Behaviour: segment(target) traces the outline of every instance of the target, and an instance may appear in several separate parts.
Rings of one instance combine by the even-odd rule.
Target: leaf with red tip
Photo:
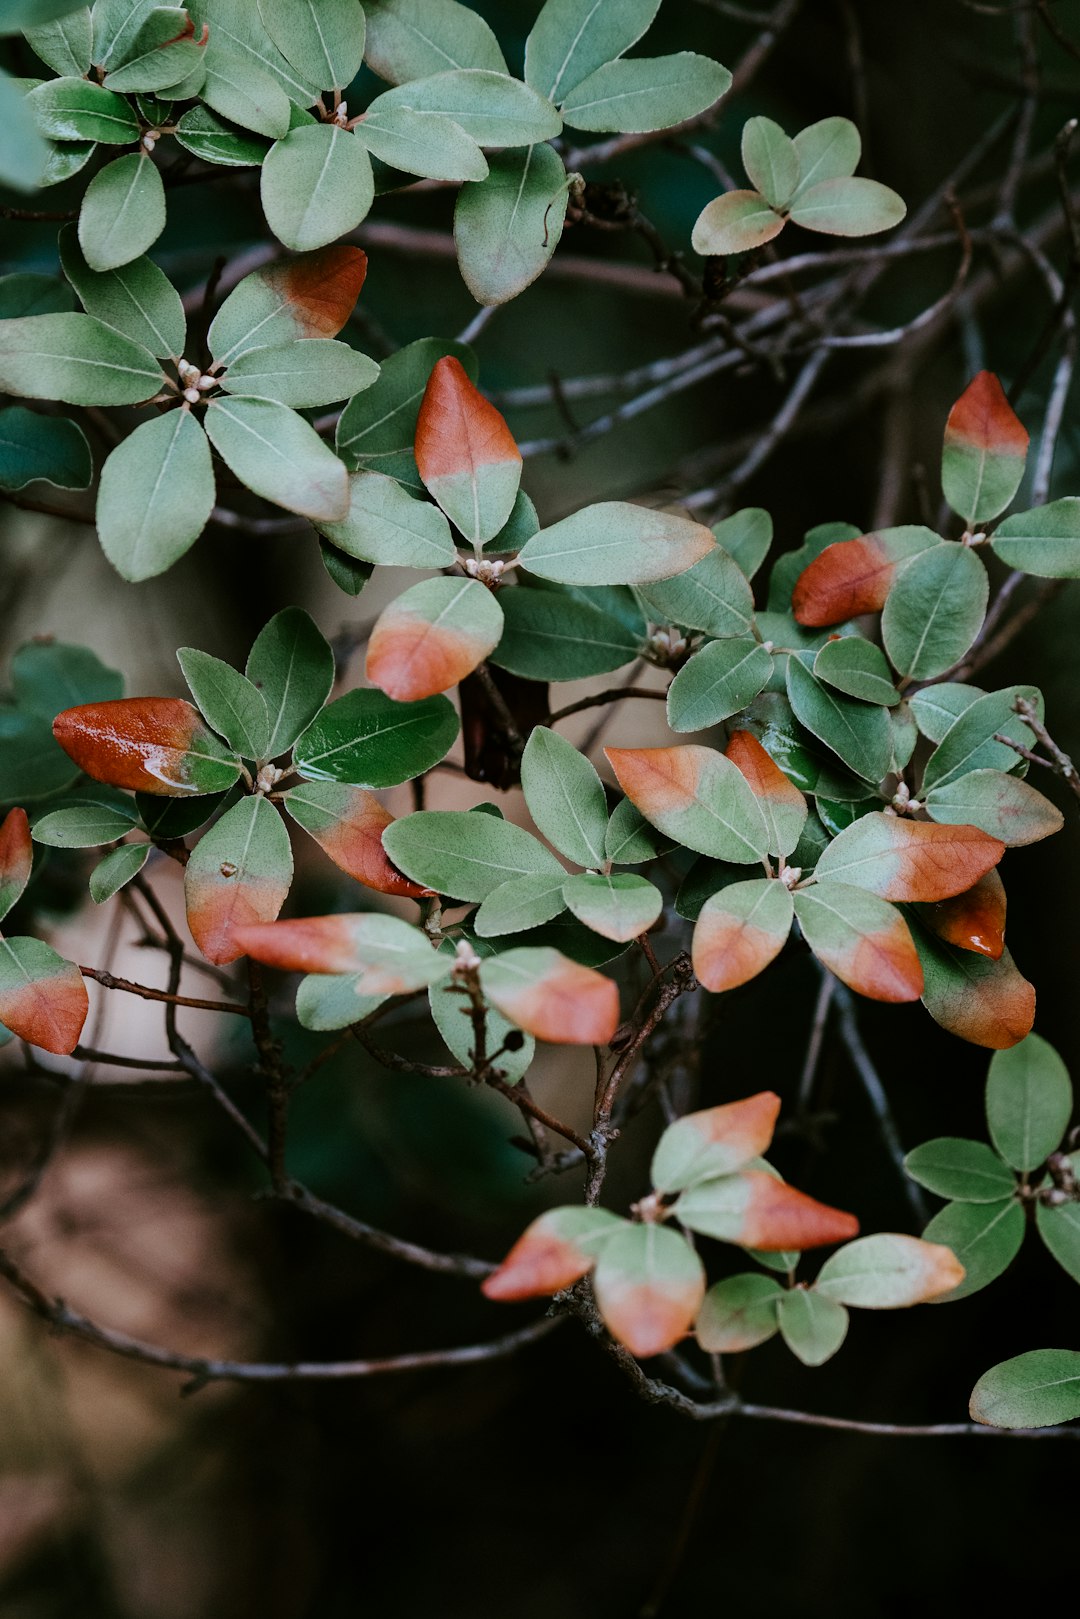
[[[473,547],[480,547],[503,528],[513,508],[521,477],[522,457],[501,413],[479,392],[456,357],[448,354],[436,362],[430,376],[417,419],[414,455],[422,481],[442,509]]]
[[[397,701],[415,701],[447,690],[473,671],[497,646],[503,631],[503,613],[493,593],[481,582],[454,576],[426,580],[405,591],[382,612],[371,633],[366,660],[366,677]]]
[[[1001,957],[1004,947],[1007,899],[1004,886],[997,871],[992,870],[962,894],[920,909],[919,919],[941,940],[962,950],[976,952],[996,961]]]
[[[490,1300],[513,1301],[551,1295],[573,1284],[591,1269],[604,1245],[628,1223],[605,1210],[582,1207],[565,1207],[548,1211],[531,1223],[498,1268],[482,1282],[482,1291]]]
[[[685,1239],[675,1231],[653,1222],[626,1226],[604,1243],[596,1265],[593,1284],[598,1311],[612,1336],[635,1356],[644,1358],[667,1351],[689,1333],[703,1301],[706,1281],[701,1261]]]
[[[768,852],[775,855],[789,855],[799,842],[808,814],[807,801],[800,790],[785,776],[755,736],[747,730],[737,730],[730,736],[724,756],[735,764],[748,782],[763,812],[768,830]]]
[[[964,1268],[950,1248],[904,1234],[876,1233],[846,1245],[825,1262],[814,1285],[816,1291],[838,1303],[859,1308],[888,1309],[913,1306],[952,1291],[964,1279]]]
[[[923,526],[911,525],[874,532],[827,546],[801,573],[792,594],[792,610],[797,621],[805,626],[820,627],[835,624],[859,614],[882,610],[898,564],[930,547],[944,543],[939,536]]]
[[[333,782],[305,782],[282,795],[282,802],[293,820],[307,832],[339,868],[368,888],[380,892],[419,899],[433,891],[405,877],[390,861],[383,847],[381,834],[396,818],[367,790]]]
[[[88,1011],[87,991],[79,968],[56,953],[50,946],[34,938],[18,937],[9,939],[0,938],[0,1022],[13,1034],[31,1044],[58,1055],[68,1055],[78,1043]]]
[[[249,924],[270,922],[277,917],[292,881],[292,857],[288,834],[277,810],[262,796],[251,796],[232,806],[198,842],[185,867],[185,898],[187,919],[193,938],[207,959],[218,964],[228,963],[244,953],[236,938],[236,930]]]
[[[779,954],[789,935],[794,912],[792,896],[784,884],[774,879],[763,878],[728,885],[706,901],[699,914],[693,934],[692,956],[695,975],[705,988],[717,993],[729,990],[753,979]]]
[[[721,754],[700,744],[648,749],[604,749],[623,791],[646,819],[659,830],[686,847],[718,859],[747,864],[762,860],[767,852],[768,828],[757,798],[740,770]]]
[[[239,928],[235,937],[244,953],[265,964],[287,971],[330,974],[358,974],[357,994],[387,996],[429,986],[448,976],[454,964],[453,954],[440,954],[421,930],[397,918],[377,913],[355,913],[289,920]]]
[[[995,1050],[1007,1049],[1019,1043],[1032,1030],[1036,999],[1034,987],[1021,975],[1006,947],[996,960],[968,949],[959,949],[918,929],[916,938],[925,980],[923,1003],[933,1019],[946,1030],[976,1045]]]
[[[32,866],[33,850],[28,818],[24,809],[17,807],[10,810],[0,826],[0,920],[8,913],[21,896],[29,881]]]
[[[933,902],[964,892],[996,865],[1006,849],[1003,842],[971,825],[941,825],[873,811],[844,828],[823,853],[815,870],[818,877],[847,883],[894,902]]]
[[[987,521],[998,515],[1012,501],[1023,475],[1030,437],[1009,404],[1000,382],[992,372],[980,371],[951,409],[946,425],[942,461],[942,483],[945,497],[952,509],[970,525]]]
[[[892,905],[863,889],[830,879],[794,893],[795,912],[809,947],[823,964],[853,990],[869,998],[889,1002],[916,1001],[923,992],[923,975],[917,951],[904,919]]]
[[[853,1215],[816,1201],[765,1170],[752,1169],[697,1182],[679,1197],[673,1211],[681,1223],[700,1234],[765,1252],[798,1251],[847,1240],[858,1233],[858,1221]]]
[[[251,348],[277,345],[307,338],[333,338],[344,327],[352,312],[366,276],[367,258],[362,249],[338,243],[258,270],[244,278],[224,300],[210,327],[208,342],[216,362],[226,365]]]
[[[552,947],[514,949],[484,960],[479,970],[481,986],[488,1001],[509,1020],[535,1037],[552,1043],[608,1045],[619,1023],[619,1002],[616,984],[597,972],[570,960]]]
[[[174,698],[125,698],[83,705],[62,711],[53,722],[53,733],[60,746],[87,775],[110,785],[161,796],[202,795],[226,791],[239,777],[242,763],[204,723],[197,710],[185,700]]]
[[[686,1115],[669,1125],[661,1137],[653,1157],[650,1174],[654,1187],[662,1193],[681,1191],[700,1179],[728,1174],[763,1153],[771,1143],[781,1104],[779,1097],[772,1091],[764,1091],[741,1100]]]

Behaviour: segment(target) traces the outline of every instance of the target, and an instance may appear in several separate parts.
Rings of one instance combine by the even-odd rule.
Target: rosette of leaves
[[[369,358],[335,337],[351,315],[366,272],[366,257],[358,247],[335,246],[248,274],[225,298],[210,327],[208,367],[184,357],[186,321],[181,297],[159,268],[146,256],[105,272],[91,268],[70,226],[59,241],[63,269],[85,312],[50,311],[0,320],[0,386],[15,394],[82,405],[152,404],[156,409],[111,451],[101,469],[95,516],[104,553],[124,578],[138,582],[163,572],[190,548],[212,514],[216,496],[212,448],[239,480],[263,499],[318,521],[344,517],[350,503],[346,468],[298,411],[353,396],[376,381],[379,367]],[[73,423],[35,416],[33,445],[48,447],[51,476],[61,477],[54,464],[78,451],[70,442]],[[16,474],[41,476],[38,461]]]
[[[1038,1035],[1031,1034],[1011,1050],[997,1053],[991,1061],[985,1090],[985,1109],[991,1144],[959,1138],[937,1138],[912,1151],[904,1162],[909,1176],[948,1202],[926,1227],[924,1237],[951,1246],[967,1270],[963,1283],[938,1302],[950,1302],[981,1290],[1005,1271],[1019,1251],[1030,1223],[1052,1255],[1074,1280],[1080,1281],[1080,1153],[1069,1150],[1073,1096],[1069,1075],[1057,1051]]]
[[[787,1185],[761,1156],[772,1140],[781,1101],[773,1092],[763,1093],[686,1116],[669,1125],[659,1140],[651,1165],[652,1192],[634,1207],[632,1220],[598,1208],[567,1207],[551,1210],[534,1221],[483,1285],[485,1296],[503,1302],[555,1294],[589,1275],[596,1307],[612,1338],[642,1359],[668,1350],[693,1331],[706,1349],[745,1349],[781,1331],[796,1354],[808,1364],[819,1364],[838,1348],[848,1325],[845,1303],[887,1309],[922,1301],[957,1283],[963,1271],[948,1249],[912,1238],[886,1235],[850,1241],[858,1231],[858,1220]],[[735,1277],[706,1291],[706,1269],[684,1232],[741,1248],[788,1280],[787,1288],[764,1270]],[[813,1289],[794,1284],[794,1273],[803,1250],[845,1243],[824,1266]]]
[[[850,238],[873,234],[895,227],[906,215],[906,206],[898,194],[879,182],[854,176],[861,154],[861,138],[855,125],[843,117],[828,117],[789,137],[772,119],[761,116],[750,119],[742,129],[742,163],[753,188],[728,192],[710,202],[697,219],[692,234],[693,249],[705,256],[733,254],[758,249],[777,237],[789,221],[813,231]]]

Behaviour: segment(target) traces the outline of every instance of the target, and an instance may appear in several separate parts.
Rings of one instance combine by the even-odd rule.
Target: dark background
[[[178,1379],[51,1340],[12,1308],[0,1324],[0,1619],[421,1619],[643,1619],[728,1611],[745,1617],[944,1614],[989,1594],[1002,1606],[1068,1600],[1078,1451],[1068,1440],[870,1438],[767,1423],[697,1424],[640,1403],[616,1367],[571,1324],[510,1361],[355,1383],[210,1390],[178,1403]],[[187,1349],[271,1358],[377,1355],[484,1340],[539,1312],[486,1305],[473,1287],[384,1262],[294,1214],[251,1201],[258,1177],[199,1100],[135,1101],[90,1096],[62,1168],[44,1187],[45,1213],[22,1237],[36,1253],[63,1252],[72,1294],[93,1315],[141,1289],[129,1329],[163,1342],[180,1321]],[[1011,15],[986,15],[955,0],[809,0],[763,71],[704,140],[739,177],[738,135],[747,116],[766,112],[791,131],[832,112],[855,117],[865,130],[864,167],[917,206],[1016,96],[1020,72]],[[545,1200],[577,1188],[526,1188],[512,1110],[448,1083],[386,1073],[352,1054],[302,1093],[294,1114],[290,1168],[329,1199],[403,1236],[496,1258]],[[205,538],[164,582],[118,588],[85,531],[8,511],[2,652],[35,631],[88,640],[129,675],[131,690],[176,689],[171,649],[185,640],[237,659],[271,611],[304,600],[328,630],[363,620],[367,607],[326,596],[313,546],[294,537],[266,540]],[[973,369],[984,363],[1009,380],[1037,339],[1048,305],[1038,279],[982,252],[993,283],[868,399],[858,390],[887,357],[873,350],[834,360],[794,434],[739,498],[771,509],[781,550],[822,520],[870,523],[899,418],[908,468],[894,520],[920,521],[917,466],[934,492],[943,417]],[[848,1344],[825,1369],[803,1370],[777,1340],[731,1364],[732,1381],[752,1401],[900,1423],[963,1419],[972,1383],[992,1363],[1029,1348],[1076,1342],[1076,1287],[1031,1240],[1006,1277],[959,1305],[855,1317]],[[769,420],[784,395],[777,381],[757,372],[705,382],[570,457],[530,460],[525,484],[549,519],[588,499],[687,490],[707,481],[688,461]],[[676,297],[627,296],[548,275],[493,320],[476,344],[488,389],[629,367],[688,345],[690,308]],[[1010,949],[1039,991],[1038,1029],[1078,1066],[1075,807],[1042,780],[1070,817],[1061,837],[1006,857]],[[868,1007],[860,1021],[908,1147],[937,1134],[980,1134],[985,1053],[943,1034],[919,1007]],[[760,986],[724,998],[706,1039],[697,1106],[771,1087],[792,1103],[818,985],[808,960],[793,953]],[[817,1141],[786,1137],[775,1162],[802,1187],[858,1211],[865,1229],[913,1229],[911,1213],[844,1052],[830,1036],[815,1101],[827,1118]],[[397,343],[460,330],[475,310],[451,263],[407,251],[374,252],[360,307]],[[229,177],[171,194],[168,232],[154,253],[183,287],[199,284],[213,259],[263,237],[251,179]],[[1040,682],[1057,740],[1080,752],[1074,586],[1066,588],[986,678]],[[625,180],[666,239],[681,247],[717,183],[684,153],[658,145],[603,174]],[[644,49],[702,48],[732,66],[758,30],[696,0],[669,0]],[[956,253],[905,260],[885,278],[865,313],[885,326],[908,319],[950,284]],[[1079,62],[1042,30],[1044,93],[1031,152],[1042,153],[1080,105]],[[14,1164],[55,1101],[11,1067],[0,1095],[0,1130]],[[658,1118],[646,1113],[627,1135],[610,1188],[613,1206],[640,1193]],[[5,223],[5,268],[54,268],[53,228]],[[444,196],[384,199],[372,217],[447,231],[451,202]],[[648,265],[638,238],[574,228],[562,250]],[[534,8],[517,0],[481,0],[515,67]],[[1073,406],[1060,442],[1052,495],[1076,491],[1080,436]],[[1047,167],[1021,186],[1021,225],[1054,206]],[[1018,406],[1035,437],[1054,357],[1035,372]],[[510,414],[521,439],[562,430],[556,411]],[[240,1048],[221,1057],[238,1094],[257,1106]],[[302,908],[332,901],[324,868],[313,869]],[[1060,29],[1080,40],[1080,5],[1048,6]],[[423,1032],[398,1024],[401,1047],[424,1053]],[[792,230],[786,253],[824,244]],[[998,181],[1008,143],[979,172]],[[283,1023],[296,1058],[311,1049]]]

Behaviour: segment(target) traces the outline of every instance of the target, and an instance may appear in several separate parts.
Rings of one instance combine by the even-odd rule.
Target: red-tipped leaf
[[[1030,436],[1011,408],[998,377],[985,370],[978,373],[951,409],[946,425],[942,461],[942,484],[948,504],[970,524],[986,521],[998,515],[1011,502],[1023,475]]]
[[[11,1033],[31,1044],[54,1054],[68,1055],[78,1043],[88,1011],[87,991],[79,967],[60,956],[49,946],[35,938],[18,937],[10,939],[0,938],[0,1021]]]
[[[656,1189],[665,1193],[680,1191],[701,1178],[727,1174],[763,1153],[771,1142],[781,1105],[779,1096],[769,1090],[743,1099],[686,1115],[669,1125],[661,1137],[652,1161],[651,1178]]]
[[[437,361],[431,373],[417,419],[415,455],[420,477],[441,508],[471,544],[478,547],[493,538],[506,523],[515,502],[523,462],[515,441],[500,412],[475,388],[457,357],[448,355]]]
[[[820,961],[849,987],[868,998],[888,1002],[906,1002],[918,999],[923,992],[923,973],[913,939],[900,912],[879,897],[852,885],[829,879],[794,893],[795,912],[809,946]]]
[[[673,1211],[680,1222],[701,1234],[766,1252],[797,1251],[847,1240],[858,1233],[858,1221],[854,1216],[813,1199],[764,1170],[750,1169],[696,1183],[680,1196]]]
[[[604,1210],[580,1207],[567,1207],[548,1211],[533,1222],[514,1245],[500,1266],[483,1281],[482,1290],[489,1299],[508,1302],[551,1295],[576,1282],[591,1269],[602,1246],[625,1223]]]
[[[718,994],[752,980],[781,952],[789,934],[794,911],[790,891],[776,879],[757,879],[727,886],[705,902],[695,926],[692,945],[693,972],[705,988]]]
[[[682,1236],[674,1230],[652,1223],[626,1225],[604,1244],[597,1261],[593,1285],[598,1311],[611,1334],[634,1355],[644,1358],[669,1350],[690,1332],[704,1298],[705,1274],[700,1259]]]
[[[335,782],[305,782],[284,794],[282,801],[290,816],[306,831],[341,870],[373,891],[419,899],[432,891],[404,876],[392,863],[383,848],[382,833],[395,819],[371,792]]]
[[[473,671],[497,647],[503,632],[503,613],[494,595],[481,582],[455,576],[427,580],[407,590],[384,610],[373,629],[367,650],[366,677],[397,701],[416,701],[448,690]]]
[[[1005,889],[998,871],[992,870],[965,892],[922,909],[919,914],[922,920],[938,938],[963,950],[975,952],[997,961],[1004,951],[1007,901]]]
[[[53,722],[53,733],[60,746],[87,775],[112,786],[164,796],[209,794],[229,789],[240,775],[240,762],[205,724],[196,709],[187,701],[175,698],[129,698],[86,704],[63,711]]]
[[[31,874],[33,851],[28,819],[25,811],[20,806],[10,810],[0,825],[0,919],[7,914],[24,892]]]
[[[898,564],[933,544],[943,543],[926,528],[904,527],[871,533],[828,545],[801,573],[792,594],[792,611],[799,622],[812,628],[836,624],[859,614],[882,610]]]
[[[187,919],[193,938],[206,958],[219,965],[229,963],[244,953],[236,932],[249,924],[266,923],[276,918],[292,884],[292,858],[288,834],[277,810],[264,797],[246,797],[230,808],[199,841],[185,866],[185,898]]]
[[[937,901],[964,892],[996,866],[1005,850],[1005,843],[973,826],[922,822],[884,812],[870,812],[842,830],[823,853],[815,870],[818,877],[848,883],[895,903]]]
[[[357,993],[363,995],[391,995],[408,992],[448,977],[455,957],[435,950],[424,932],[397,918],[377,913],[359,913],[290,920],[238,928],[235,937],[246,955],[282,970],[329,974],[358,974]]]
[[[742,773],[762,808],[769,831],[769,853],[787,856],[797,845],[808,815],[807,802],[801,791],[785,776],[755,736],[747,730],[737,730],[731,735],[724,754]]]
[[[482,961],[479,978],[486,997],[508,1020],[542,1040],[560,1044],[608,1045],[619,1023],[619,998],[615,983],[598,972],[570,960],[553,948],[517,948]]]

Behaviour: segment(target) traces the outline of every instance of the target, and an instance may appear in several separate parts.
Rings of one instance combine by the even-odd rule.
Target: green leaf
[[[142,153],[117,158],[94,176],[84,196],[79,216],[78,237],[83,253],[92,270],[107,271],[127,263],[144,253],[157,239],[165,225],[166,213],[164,189],[160,174],[149,155]]]
[[[261,692],[270,719],[270,734],[266,756],[274,759],[291,747],[299,735],[315,719],[329,695],[335,680],[333,651],[308,614],[299,607],[287,607],[271,618],[256,638],[249,655],[245,671],[247,679]]]
[[[39,184],[43,187],[56,185],[78,173],[85,167],[97,149],[96,142],[72,142],[67,144],[52,146]]]
[[[534,574],[558,582],[583,585],[638,584],[671,577],[686,570],[711,551],[715,543],[709,530],[692,520],[624,502],[606,502],[589,506],[543,530],[527,542],[519,556],[520,564]]]
[[[1080,1203],[1075,1198],[1058,1206],[1051,1207],[1041,1201],[1036,1201],[1035,1214],[1038,1232],[1050,1253],[1074,1280],[1080,1282]],[[1075,1153],[1070,1158],[1074,1174],[1077,1167],[1077,1157]]]
[[[767,555],[773,541],[773,525],[771,516],[765,509],[752,507],[741,509],[711,527],[719,549],[731,556],[747,580],[752,579]]]
[[[187,325],[181,297],[161,270],[147,257],[137,257],[122,266],[102,272],[92,269],[83,256],[74,227],[65,227],[60,234],[60,255],[64,271],[87,313],[160,358],[182,356]]]
[[[31,316],[0,323],[0,389],[7,392],[75,404],[114,405],[140,403],[155,394],[163,381],[161,370],[147,350],[88,315],[74,313]]]
[[[586,873],[571,876],[563,885],[563,897],[569,910],[585,925],[602,936],[617,942],[628,942],[637,938],[656,922],[663,908],[663,897],[660,891],[643,877],[630,873],[612,874]]]
[[[891,228],[903,221],[907,211],[904,201],[897,193],[876,181],[854,177],[839,177],[820,182],[802,191],[789,209],[792,222],[821,233],[852,237],[874,234]]]
[[[365,43],[365,17],[358,0],[258,0],[258,11],[267,32],[289,63],[305,78],[323,90],[347,88],[361,68]]]
[[[336,549],[329,541],[320,537],[319,541],[320,557],[327,574],[337,587],[353,597],[358,596],[372,577],[374,565],[353,558]]]
[[[722,256],[756,249],[776,237],[784,227],[785,219],[770,207],[758,192],[750,190],[736,190],[724,194],[708,204],[698,217],[693,228],[691,239],[694,250],[703,256]]]
[[[296,1004],[297,1020],[303,1028],[318,1032],[338,1030],[357,1022],[389,998],[383,995],[361,996],[358,991],[359,974],[309,974],[302,979],[297,989]]]
[[[813,665],[813,673],[817,679],[849,696],[865,702],[891,706],[900,701],[884,656],[877,646],[860,636],[844,636],[827,641],[817,653]]]
[[[503,883],[523,876],[553,874],[565,880],[566,873],[552,854],[530,833],[512,823],[462,811],[422,811],[395,821],[383,834],[383,844],[392,861],[409,877],[436,891],[464,901],[482,901]],[[419,705],[409,705],[409,713]]]
[[[1044,1349],[1027,1352],[993,1367],[978,1380],[971,1397],[970,1414],[975,1420],[999,1428],[1047,1427],[1080,1417],[1080,1350]]]
[[[92,46],[92,61],[104,67],[108,67],[123,60],[141,25],[158,0],[95,0],[92,10],[93,35]]]
[[[886,601],[882,619],[884,646],[895,668],[915,681],[935,678],[958,661],[971,646],[982,625],[988,600],[989,583],[985,568],[970,548],[956,543],[933,547],[911,558],[899,568]]]
[[[710,1288],[705,1297],[694,1329],[698,1342],[707,1353],[737,1353],[754,1347],[774,1336],[778,1329],[778,1305],[786,1291],[770,1277],[753,1272],[729,1277]]]
[[[758,116],[749,119],[743,127],[741,145],[743,165],[751,184],[772,208],[783,211],[793,199],[800,177],[800,161],[798,148],[778,124],[766,117]]]
[[[325,339],[305,339],[285,344],[248,349],[230,365],[221,380],[227,391],[257,398],[270,399],[294,408],[315,407],[351,396],[372,385],[379,375],[379,367],[373,360],[342,342]]]
[[[1019,1251],[1025,1232],[1024,1212],[1020,1204],[1012,1196],[990,1203],[953,1202],[948,1204],[930,1221],[924,1232],[924,1239],[950,1247],[965,1270],[965,1276],[958,1286],[932,1302],[953,1302],[979,1291],[1003,1273]]]
[[[136,792],[134,799],[141,824],[154,841],[165,841],[186,836],[208,822],[226,802],[231,802],[230,794],[220,793],[194,798],[178,798],[156,797],[147,793]]]
[[[119,673],[105,665],[95,653],[86,647],[52,641],[32,641],[20,647],[12,660],[11,675],[14,694],[19,705],[50,721],[62,709],[87,703],[104,701],[120,697],[123,691],[123,679]]]
[[[772,670],[772,658],[761,644],[753,640],[732,638],[713,642],[691,657],[674,678],[668,692],[667,708],[669,725],[676,732],[702,731],[743,710],[766,685]]]
[[[1066,579],[1080,578],[1080,497],[1065,497],[1030,511],[1009,516],[998,526],[991,540],[992,549],[1008,567],[1039,577]]]
[[[99,538],[106,556],[123,578],[135,583],[161,574],[191,547],[209,520],[215,501],[215,485],[211,457],[205,434],[186,407],[143,422],[110,453],[102,469],[96,516]]]
[[[931,788],[924,801],[928,813],[935,822],[973,825],[1011,846],[1025,845],[1056,833],[1063,826],[1063,817],[1058,808],[1029,784],[1001,771],[977,770],[968,772],[944,785]]]
[[[621,668],[639,655],[647,629],[642,619],[639,634],[621,618],[606,611],[586,594],[518,585],[498,593],[505,620],[502,640],[489,661],[524,678],[552,681],[575,680]]]
[[[373,788],[395,785],[421,775],[444,757],[458,734],[458,715],[446,697],[439,695],[409,703],[397,703],[379,690],[356,690],[328,705],[297,739],[294,749],[294,768],[311,779],[331,780]]]
[[[298,251],[315,250],[349,233],[366,217],[374,197],[374,183],[368,151],[350,132],[330,123],[297,126],[275,143],[262,164],[260,188],[263,208],[269,228],[287,246]]]
[[[795,197],[801,197],[814,186],[827,180],[847,177],[853,174],[861,155],[861,138],[857,127],[847,118],[833,116],[821,120],[801,130],[793,139],[799,163],[799,182]]]
[[[1037,1168],[1060,1144],[1071,1117],[1073,1096],[1067,1068],[1053,1047],[1039,1035],[1032,1034],[1009,1050],[996,1052],[989,1067],[986,1089],[986,1109],[991,1138],[1000,1155],[1015,1169],[1026,1173]]]
[[[473,918],[473,926],[482,938],[496,937],[511,933],[522,933],[547,922],[566,909],[562,891],[567,874],[561,869],[518,877],[502,882],[487,895]]]
[[[206,106],[200,104],[186,111],[176,125],[175,137],[180,146],[197,157],[214,164],[233,167],[260,166],[269,148],[266,139],[234,126]]]
[[[815,1367],[823,1364],[840,1350],[848,1331],[849,1315],[844,1305],[816,1291],[795,1288],[782,1293],[776,1308],[778,1326],[786,1344],[804,1365]]]
[[[455,210],[454,232],[461,275],[477,302],[485,306],[504,303],[517,296],[541,274],[561,238],[569,195],[567,177],[560,157],[545,143],[491,155],[488,175],[461,188]]]
[[[85,803],[51,811],[34,819],[32,835],[35,842],[51,847],[76,849],[95,847],[124,837],[131,829],[136,818],[133,807],[119,808],[107,803]]]
[[[670,623],[688,629],[698,629],[718,639],[751,635],[754,619],[753,597],[747,578],[725,549],[717,530],[726,527],[722,524],[712,529],[718,544],[690,568],[672,578],[639,585],[638,593],[656,624]]]
[[[669,841],[646,821],[637,808],[628,798],[623,798],[612,813],[605,833],[604,852],[607,860],[614,864],[642,864],[655,858],[670,847]]]
[[[139,140],[139,125],[133,109],[125,98],[83,78],[71,76],[47,81],[30,92],[26,99],[32,109],[41,133],[52,140],[128,145]]]
[[[415,499],[392,478],[380,473],[359,472],[349,476],[350,500],[348,514],[342,522],[319,524],[320,532],[347,554],[371,563],[427,569],[448,567],[457,559],[449,522],[433,503]],[[506,597],[500,592],[500,606]]]
[[[157,6],[150,10],[123,51],[123,60],[109,71],[104,81],[106,88],[123,93],[161,91],[175,86],[194,94],[190,81],[199,86],[206,44],[182,7]]]
[[[75,307],[75,299],[61,278],[30,272],[24,272],[0,277],[0,321],[28,315],[72,312]]]
[[[233,473],[257,495],[318,522],[343,519],[348,509],[349,493],[346,469],[303,418],[273,400],[231,395],[212,398],[205,415],[206,435]]]
[[[27,42],[38,56],[60,76],[84,77],[89,71],[92,61],[91,43],[92,39],[91,13],[89,7],[83,5],[68,11],[66,15],[49,22],[22,30]]]
[[[384,106],[373,113],[367,112],[355,131],[356,137],[371,154],[394,169],[434,179],[458,181],[482,181],[489,172],[488,163],[478,144],[451,118],[435,113],[420,113],[405,107]]]
[[[643,36],[655,17],[661,0],[546,0],[525,43],[525,81],[541,94],[558,103],[600,67],[623,55]]]
[[[505,74],[506,64],[495,36],[488,24],[474,10],[453,0],[368,0],[365,9],[367,20],[366,64],[380,77],[393,85],[424,78],[454,68],[482,68]]]
[[[176,654],[192,696],[207,722],[243,757],[260,763],[266,758],[269,741],[269,719],[266,702],[260,690],[227,663],[195,648],[180,648]]]
[[[981,688],[960,682],[948,682],[927,687],[914,693],[908,701],[908,705],[921,733],[934,743],[939,743],[958,718],[980,697],[986,695]]]
[[[91,874],[89,881],[90,898],[97,904],[102,904],[109,900],[141,870],[150,852],[151,844],[144,842],[122,845],[106,854]]]
[[[872,1309],[904,1308],[942,1296],[961,1273],[953,1254],[940,1244],[902,1234],[878,1233],[848,1242],[826,1260],[814,1285],[823,1297],[854,1307]]]
[[[249,0],[188,0],[187,8],[198,25],[207,24],[211,30],[207,52],[208,64],[226,63],[231,71],[238,68],[240,78],[250,80],[257,74],[283,90],[290,102],[299,108],[309,108],[315,103],[317,91],[322,88],[307,81],[287,62],[268,35],[256,5]],[[265,133],[284,133],[284,129]]]
[[[89,447],[81,430],[76,423],[63,417],[43,416],[19,406],[10,406],[0,414],[0,489],[16,491],[35,480],[44,480],[60,488],[83,489],[90,484],[93,468]]]
[[[550,102],[522,83],[501,72],[476,69],[454,69],[400,85],[376,98],[369,106],[368,113],[377,117],[390,108],[402,108],[422,113],[436,113],[451,118],[469,136],[483,147],[512,147],[545,141],[559,135],[562,126],[560,117]]]
[[[788,658],[787,694],[797,719],[829,748],[854,772],[868,782],[877,783],[889,772],[892,758],[892,738],[887,709],[834,694],[813,676],[802,660],[804,655],[793,655]]]
[[[476,362],[471,350],[453,341],[427,337],[396,351],[382,363],[380,375],[374,385],[348,403],[338,423],[336,448],[349,470],[379,471],[420,492],[424,492],[412,452],[418,413],[431,371],[439,358],[452,353],[459,358],[467,373],[475,380]]]
[[[574,87],[560,107],[566,124],[580,130],[637,133],[666,129],[707,111],[729,90],[732,80],[730,72],[718,63],[694,52],[684,51],[672,55],[607,62]]]
[[[1015,1178],[993,1150],[983,1142],[943,1136],[928,1142],[910,1152],[903,1162],[909,1176],[938,1196],[962,1202],[981,1204],[992,1203],[1011,1197],[1015,1189]]]
[[[227,49],[210,48],[207,53],[205,81],[201,92],[204,101],[221,116],[244,128],[280,141],[288,134],[290,123],[290,96],[271,75],[252,65],[242,56]]]
[[[51,151],[42,134],[36,111],[21,87],[4,73],[0,71],[0,119],[3,123],[4,139],[0,152],[0,183],[22,191],[31,191],[47,182]]]
[[[600,867],[604,861],[604,843],[609,815],[603,785],[592,763],[567,740],[547,727],[539,726],[532,731],[521,760],[521,780],[529,812],[540,832],[565,856],[583,867]]]
[[[1031,732],[1015,709],[1015,702],[1021,698],[1034,704],[1039,718],[1043,715],[1042,694],[1032,686],[1012,686],[980,696],[965,706],[926,764],[923,782],[924,791],[953,781],[968,772],[984,769],[1008,771],[1016,765],[1018,755],[1006,744],[993,739],[999,733],[1027,745],[1031,739]]]

